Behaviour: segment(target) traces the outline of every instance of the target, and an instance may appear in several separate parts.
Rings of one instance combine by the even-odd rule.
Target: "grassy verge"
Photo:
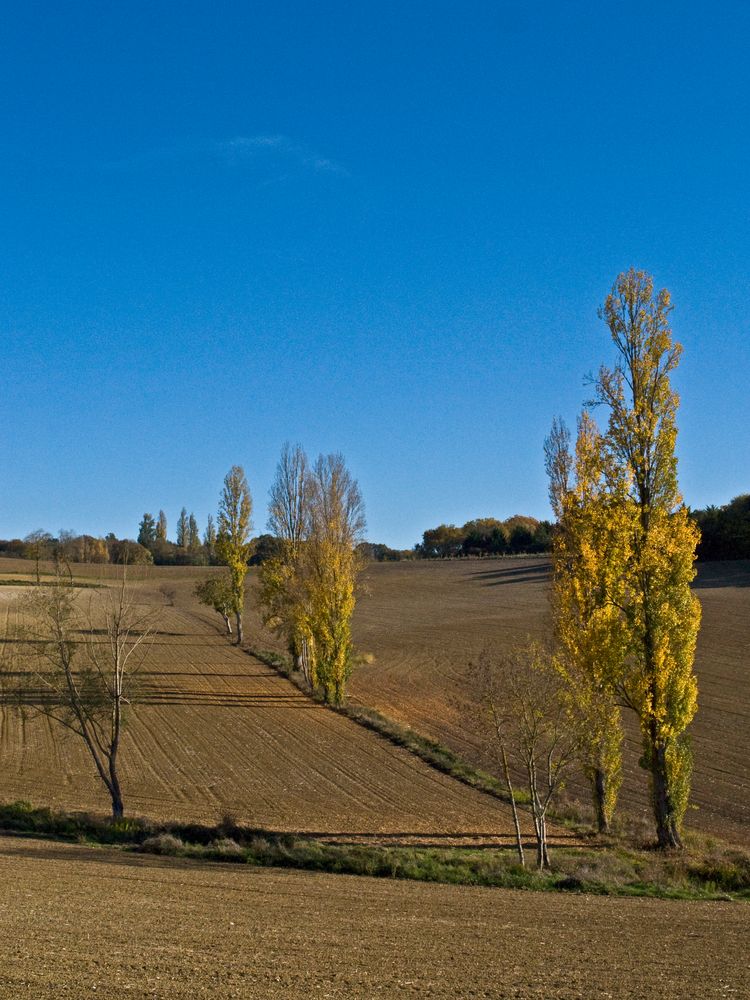
[[[509,798],[508,792],[500,781],[490,774],[472,766],[445,745],[421,735],[412,729],[391,719],[374,709],[362,705],[346,704],[338,707],[330,706],[331,710],[336,711],[385,738],[395,745],[405,748],[436,769],[470,786],[508,802]],[[299,673],[292,670],[289,658],[275,652],[251,649],[250,654],[288,678],[305,693],[311,696]],[[515,790],[514,797],[518,804],[528,803],[528,794],[521,790]]]
[[[0,832],[114,847],[124,850],[193,859],[465,885],[680,899],[750,899],[750,856],[725,850],[708,854],[694,851],[668,856],[622,849],[556,849],[551,871],[542,873],[519,865],[512,850],[491,848],[431,848],[325,843],[305,835],[280,833],[242,827],[227,818],[216,826],[151,822],[133,817],[116,821],[85,813],[68,813],[19,802],[0,805]]]

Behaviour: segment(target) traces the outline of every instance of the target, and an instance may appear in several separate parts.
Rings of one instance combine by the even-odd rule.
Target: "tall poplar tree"
[[[570,434],[560,420],[555,422],[545,445],[546,466],[550,482],[550,499],[558,523],[553,544],[553,582],[551,590],[552,612],[559,652],[555,665],[563,678],[574,721],[584,720],[580,743],[584,767],[590,779],[599,832],[607,832],[620,788],[623,732],[616,692],[626,653],[626,631],[620,610],[623,598],[622,567],[627,554],[627,531],[623,533],[623,492],[609,493],[604,478],[605,453],[599,431],[585,410],[579,420],[574,458],[569,452]]]
[[[188,519],[187,540],[187,546],[190,550],[194,550],[200,547],[200,534],[197,521],[195,515],[191,512]]]
[[[203,538],[209,561],[213,562],[215,555],[215,550],[217,535],[213,515],[209,512],[206,527]]]
[[[181,510],[178,520],[176,538],[176,544],[183,549],[187,549],[189,537],[189,524],[187,511],[184,506]]]
[[[156,538],[164,542],[167,542],[167,519],[164,511],[160,509],[158,516],[156,527]]]
[[[310,468],[302,448],[285,445],[270,496],[269,526],[281,543],[280,556],[265,561],[261,567],[260,601],[264,605],[264,622],[285,636],[289,649],[311,687],[319,689],[327,702],[342,703],[354,658],[351,623],[356,597],[356,583],[361,561],[356,548],[364,529],[364,506],[357,482],[351,476],[341,454],[321,455]]]
[[[310,502],[309,463],[302,446],[285,443],[277,466],[276,475],[270,491],[268,528],[279,542],[279,554],[273,558],[265,560],[260,567],[260,599],[264,609],[264,622],[284,635],[288,649],[296,668],[302,671],[308,683],[312,684],[309,618],[305,580],[304,547],[310,524]]]
[[[320,686],[327,702],[341,704],[344,698],[345,686],[353,666],[353,649],[351,621],[356,601],[356,582],[360,566],[360,558],[355,546],[361,540],[365,525],[364,505],[358,485],[349,472],[342,455],[337,453],[318,457],[308,477],[310,517],[305,559],[307,563],[307,591],[309,599],[309,625],[314,655],[314,683]]]
[[[654,294],[652,278],[644,272],[632,269],[619,275],[600,313],[610,330],[619,358],[615,368],[601,367],[596,384],[596,400],[608,408],[609,418],[605,441],[612,476],[627,486],[622,519],[629,554],[621,569],[625,590],[623,608],[628,635],[628,655],[618,686],[621,698],[638,714],[643,742],[642,765],[649,771],[658,844],[664,848],[682,846],[680,830],[689,797],[692,757],[686,730],[697,711],[697,684],[693,663],[700,620],[700,604],[690,590],[699,531],[689,517],[678,488],[676,448],[678,398],[669,381],[678,364],[682,349],[672,338],[668,320],[672,302],[666,289]]]
[[[229,568],[232,597],[232,610],[235,615],[236,625],[236,642],[239,646],[243,640],[244,585],[248,567],[247,562],[251,550],[250,533],[252,529],[251,515],[252,511],[252,499],[244,472],[241,466],[233,466],[225,477],[223,489],[221,494],[217,521],[218,527],[216,550],[219,561]]]

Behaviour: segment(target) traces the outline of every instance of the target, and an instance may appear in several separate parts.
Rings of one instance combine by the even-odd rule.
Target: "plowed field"
[[[0,837],[0,875],[6,891],[0,895],[0,999],[155,998],[159,1000],[295,998],[430,997],[439,1000],[471,998],[622,998],[739,998],[750,994],[747,905],[723,903],[687,903],[491,890],[202,864]]]
[[[351,686],[352,697],[408,724],[423,733],[444,742],[476,762],[488,764],[466,720],[472,713],[464,681],[466,665],[488,641],[500,648],[549,633],[548,589],[549,567],[547,560],[524,558],[492,561],[472,560],[370,565],[366,574],[369,594],[360,601],[355,614],[355,637],[360,647],[374,654],[374,662],[359,669]],[[704,611],[695,666],[699,682],[699,712],[691,729],[695,759],[693,810],[688,814],[687,825],[744,844],[750,844],[750,562],[727,562],[701,565],[695,587]],[[626,752],[626,774],[621,803],[633,814],[646,817],[645,826],[650,827],[644,772],[636,765],[640,750],[635,726],[629,725]]]
[[[178,575],[176,606],[164,606],[158,634],[141,677],[142,684],[120,754],[126,811],[158,819],[200,820],[214,824],[227,811],[241,822],[276,830],[312,832],[333,836],[428,842],[509,841],[512,830],[509,809],[502,803],[438,773],[406,751],[312,701],[272,669],[227,642],[210,617],[201,614],[188,599],[195,573]],[[24,719],[14,707],[4,707],[0,740],[0,797],[73,809],[107,811],[109,804],[81,742],[44,718]],[[0,619],[11,620],[17,606],[11,600],[0,606]],[[145,595],[153,602],[165,601],[156,586]]]
[[[149,600],[165,606],[162,633],[148,665],[143,696],[134,708],[131,747],[124,750],[126,807],[143,815],[211,820],[227,809],[243,820],[278,829],[379,836],[468,834],[508,836],[512,828],[502,805],[443,777],[380,738],[315,705],[263,664],[226,644],[217,618],[194,602],[192,587],[207,571],[193,568],[162,568],[152,572]],[[466,665],[488,640],[502,647],[550,631],[547,598],[549,566],[545,559],[372,564],[365,573],[366,588],[355,613],[355,635],[359,648],[374,654],[374,661],[357,669],[351,685],[351,696],[449,745],[476,762],[487,764],[467,719],[473,710],[464,683]],[[704,609],[697,657],[700,709],[692,729],[695,756],[694,807],[687,825],[747,846],[750,839],[750,562],[701,565],[695,588]],[[82,750],[41,721],[22,724],[12,712],[3,712],[0,798],[18,797],[76,808],[107,807]],[[639,742],[633,725],[629,727],[622,805],[651,829],[644,776],[637,764]],[[276,641],[260,628],[253,605],[250,573],[247,634],[254,644],[270,649]],[[0,559],[0,579],[28,577],[34,567],[27,561]],[[17,589],[0,586],[0,616],[11,613]],[[76,567],[84,575],[99,576],[98,567]]]

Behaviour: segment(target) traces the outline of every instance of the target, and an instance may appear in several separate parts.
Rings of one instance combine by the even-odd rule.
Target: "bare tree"
[[[548,476],[550,505],[556,518],[559,522],[563,514],[563,501],[569,491],[570,480],[573,468],[573,461],[570,449],[570,432],[562,418],[555,417],[553,421],[550,434],[544,441],[545,467]]]
[[[508,741],[511,735],[508,731],[506,716],[501,710],[504,694],[500,684],[501,673],[497,668],[497,663],[489,649],[485,647],[480,654],[477,660],[469,664],[468,681],[483,710],[479,718],[478,727],[474,704],[471,708],[471,713],[465,712],[468,722],[473,721],[474,727],[479,729],[485,748],[495,759],[505,785],[511,804],[518,857],[521,865],[525,867],[525,857],[522,834],[516,798],[508,758]]]
[[[35,559],[35,572],[37,585],[40,585],[40,561],[49,554],[50,547],[53,540],[51,534],[41,529],[37,529],[27,535],[24,539],[27,557]]]
[[[537,864],[540,869],[549,867],[547,820],[549,808],[560,791],[569,772],[579,758],[580,726],[551,657],[541,646],[531,645],[503,654],[495,654],[489,649],[485,650],[473,672],[478,698],[485,709],[485,731],[489,729],[512,800],[511,769],[515,768],[525,775],[537,847]],[[520,827],[514,804],[514,817],[519,855],[522,859]]]
[[[124,725],[137,674],[147,655],[155,624],[153,611],[140,603],[124,569],[116,584],[88,594],[86,605],[82,607],[83,597],[59,572],[48,586],[36,588],[24,603],[23,650],[25,670],[20,673],[15,694],[23,708],[42,714],[77,735],[83,742],[110,797],[113,819],[123,816],[124,807],[119,772],[119,756]]]
[[[269,509],[268,528],[280,542],[278,556],[261,564],[260,574],[260,600],[264,610],[264,623],[282,633],[296,669],[301,670],[307,682],[311,683],[311,673],[307,603],[303,577],[302,552],[310,521],[310,492],[308,459],[300,444],[293,447],[287,442],[283,447],[269,495]]]
[[[299,444],[293,447],[287,442],[283,447],[277,467],[275,480],[270,490],[268,528],[275,536],[283,541],[285,548],[289,548],[291,557],[296,558],[304,536],[309,515],[309,466],[306,454]]]

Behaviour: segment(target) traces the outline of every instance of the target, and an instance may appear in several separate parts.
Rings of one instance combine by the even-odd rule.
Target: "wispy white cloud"
[[[255,164],[261,165],[264,159],[274,158],[285,161],[290,168],[295,166],[315,172],[332,174],[344,177],[350,176],[349,171],[340,164],[320,154],[314,150],[281,134],[261,134],[250,136],[237,136],[228,141],[194,143],[155,148],[131,155],[118,160],[104,162],[99,165],[107,169],[130,171],[149,168],[165,164],[183,163],[211,159],[217,159],[236,166]]]
[[[228,142],[219,144],[219,151],[228,158],[239,161],[265,153],[272,152],[296,162],[315,171],[331,173],[343,176],[349,176],[349,172],[342,165],[291,139],[284,135],[268,135],[262,134],[253,136],[237,136]]]

